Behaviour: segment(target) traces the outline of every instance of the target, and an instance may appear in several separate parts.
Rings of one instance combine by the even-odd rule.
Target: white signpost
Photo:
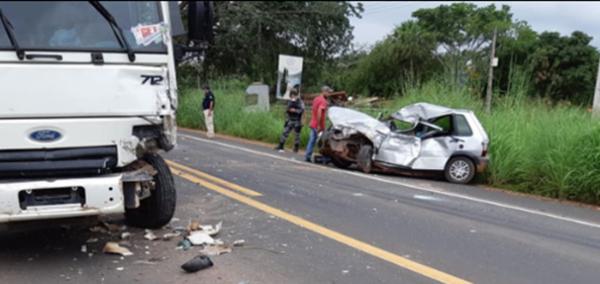
[[[302,73],[303,58],[301,57],[280,54],[278,64],[278,79],[277,84],[276,95],[277,99],[282,99],[289,100],[290,98],[289,92],[292,88],[296,88],[299,93],[300,89]]]

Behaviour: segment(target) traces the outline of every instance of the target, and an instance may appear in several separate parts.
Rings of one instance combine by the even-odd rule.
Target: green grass
[[[540,100],[524,99],[524,89],[512,91],[510,96],[500,97],[495,93],[492,115],[488,115],[483,112],[482,100],[464,89],[446,87],[443,83],[432,81],[421,86],[406,88],[404,96],[384,103],[382,107],[377,109],[361,109],[373,115],[381,111],[388,114],[408,104],[418,102],[427,102],[457,108],[465,108],[474,110],[490,136],[490,154],[491,160],[489,170],[479,182],[494,186],[551,197],[600,204],[600,140],[600,123],[592,120],[586,109],[565,105],[552,106]],[[276,143],[283,127],[284,119],[284,105],[276,104],[269,113],[251,113],[243,111],[245,83],[237,81],[215,83],[213,88],[216,97],[215,126],[217,132],[255,140]],[[180,126],[204,129],[200,105],[203,96],[199,90],[183,89],[180,93],[180,107],[178,113],[178,122]],[[308,135],[308,130],[305,126],[302,133],[302,145],[305,145]],[[293,139],[289,136],[287,145],[291,145]]]
[[[272,143],[277,143],[281,134],[285,120],[284,105],[280,104],[271,105],[271,112],[248,112],[244,110],[245,102],[245,95],[244,90],[248,85],[238,81],[230,81],[226,82],[213,84],[212,88],[215,96],[215,105],[214,116],[215,132],[255,140]],[[201,129],[205,130],[204,121],[201,105],[203,94],[201,90],[189,88],[180,89],[179,106],[177,117],[178,125],[185,127]],[[310,131],[304,126],[301,133],[301,145],[305,146]],[[291,133],[289,137],[286,145],[292,145],[295,133]]]

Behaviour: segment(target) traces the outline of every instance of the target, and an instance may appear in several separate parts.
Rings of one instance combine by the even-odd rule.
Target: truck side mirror
[[[214,16],[213,5],[211,1],[190,1],[188,7],[188,41],[213,42],[213,34]]]

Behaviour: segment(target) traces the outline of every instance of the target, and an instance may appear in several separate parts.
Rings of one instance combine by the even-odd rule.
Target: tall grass
[[[384,103],[380,109],[371,109],[367,112],[373,115],[379,111],[390,113],[408,104],[419,102],[427,102],[457,108],[464,108],[473,110],[481,121],[490,138],[490,167],[481,182],[491,185],[550,197],[580,201],[600,205],[600,123],[592,120],[589,113],[584,109],[566,105],[551,105],[541,100],[527,98],[527,84],[517,81],[507,95],[494,94],[494,107],[490,115],[484,113],[481,98],[473,95],[468,89],[449,86],[440,81],[433,80],[422,84],[406,86],[402,97]],[[214,91],[216,98],[215,123],[217,132],[273,143],[277,142],[284,123],[284,105],[272,106],[272,111],[263,113],[248,113],[243,110],[245,83],[237,81],[217,84]],[[196,128],[203,128],[203,120],[200,107],[202,95],[198,90],[186,89],[181,92],[178,119],[179,125]],[[308,135],[308,130],[305,126],[302,133],[302,145],[305,145]],[[293,139],[289,138],[288,146]]]
[[[235,80],[233,81],[221,81],[213,83],[211,87],[215,97],[214,123],[216,132],[235,136],[250,139],[272,143],[278,143],[285,121],[285,107],[282,103],[276,104],[271,104],[271,112],[249,112],[244,110],[245,104],[245,95],[244,91],[247,86],[245,82]],[[204,118],[201,105],[203,97],[203,91],[193,88],[183,88],[180,92],[178,113],[177,116],[178,125],[185,127],[201,129],[205,130]],[[304,126],[301,133],[301,145],[306,145],[309,133],[308,129]],[[295,133],[291,133],[286,145],[292,145]]]

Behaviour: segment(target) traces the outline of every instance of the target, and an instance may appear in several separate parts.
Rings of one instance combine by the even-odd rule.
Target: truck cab
[[[173,178],[165,162],[158,153],[171,150],[176,144],[177,89],[173,35],[183,32],[177,2],[133,1],[114,2],[106,1],[73,2],[69,1],[15,1],[0,3],[0,144],[0,223],[117,214],[125,214],[129,224],[144,227],[160,227],[169,222],[174,213],[176,196]],[[208,21],[209,2],[190,2],[189,9],[194,19]]]

